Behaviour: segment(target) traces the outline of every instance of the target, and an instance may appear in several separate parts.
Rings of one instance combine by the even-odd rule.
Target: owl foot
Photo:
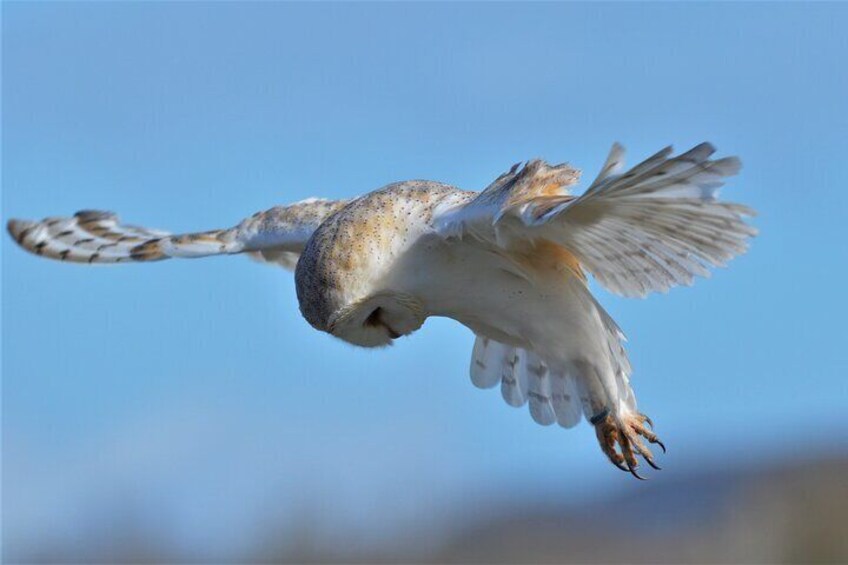
[[[620,469],[629,472],[639,479],[646,480],[637,473],[639,462],[636,455],[640,456],[654,469],[661,469],[654,461],[653,455],[644,442],[643,438],[649,443],[658,445],[665,453],[665,446],[652,431],[653,423],[646,415],[639,413],[631,413],[615,417],[607,409],[590,419],[595,428],[597,437],[602,450],[614,465]]]

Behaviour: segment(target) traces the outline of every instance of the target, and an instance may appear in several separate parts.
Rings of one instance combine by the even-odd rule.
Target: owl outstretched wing
[[[715,148],[708,143],[703,143],[678,156],[671,158],[672,150],[669,146],[621,175],[624,149],[616,143],[597,178],[581,196],[575,197],[564,191],[578,175],[567,165],[550,166],[538,160],[504,174],[478,196],[466,204],[442,211],[435,221],[435,228],[446,237],[471,235],[505,248],[518,242],[548,241],[563,247],[608,290],[623,296],[644,296],[651,292],[664,292],[676,285],[691,285],[695,275],[709,276],[708,267],[722,265],[747,249],[747,239],[758,232],[744,221],[755,212],[739,204],[717,201],[717,193],[725,178],[736,174],[742,165],[737,157],[710,160]]]
[[[343,207],[346,201],[317,199],[308,199],[286,206],[279,206],[255,214],[232,228],[185,234],[173,234],[153,229],[122,224],[114,213],[99,211],[80,211],[70,217],[52,217],[40,221],[10,220],[7,227],[10,234],[20,246],[32,253],[57,260],[81,263],[113,263],[155,261],[173,258],[193,258],[228,254],[247,253],[258,260],[276,263],[290,269],[294,268],[298,257],[312,233],[327,217]]]

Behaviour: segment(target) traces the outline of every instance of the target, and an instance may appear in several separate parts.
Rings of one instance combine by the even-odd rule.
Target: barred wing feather
[[[342,207],[346,202],[315,199],[309,199],[286,206],[278,206],[253,215],[232,228],[174,235],[164,231],[123,224],[115,213],[89,210],[79,212],[69,217],[52,217],[39,221],[9,220],[8,231],[21,247],[35,254],[63,261],[83,263],[114,263],[155,261],[173,258],[192,258],[240,253],[247,253],[260,260],[277,263],[292,270],[299,255],[312,233],[325,218]]]
[[[642,296],[655,291],[664,292],[676,285],[691,285],[695,275],[709,276],[708,266],[723,266],[728,260],[747,251],[747,238],[756,235],[756,230],[745,222],[745,217],[754,215],[753,210],[742,205],[717,201],[717,192],[725,177],[735,175],[742,165],[736,157],[709,160],[715,149],[709,144],[704,143],[677,157],[669,158],[670,147],[655,155],[624,174],[601,177],[580,197],[545,211],[539,208],[540,202],[532,203],[522,211],[522,219],[534,233],[559,243],[571,251],[605,288],[622,296]]]
[[[708,267],[724,265],[728,260],[747,251],[747,238],[756,235],[756,229],[746,223],[745,218],[755,214],[752,209],[739,204],[717,201],[718,191],[727,177],[737,174],[742,163],[735,157],[710,160],[715,148],[708,143],[703,143],[676,157],[671,157],[672,149],[667,147],[623,174],[617,174],[623,163],[624,149],[616,143],[597,178],[581,196],[576,198],[566,194],[538,194],[518,200],[505,197],[495,200],[485,192],[463,207],[444,211],[435,227],[446,237],[466,234],[490,240],[499,246],[509,246],[517,240],[545,239],[563,246],[608,290],[624,296],[644,296],[651,292],[665,292],[673,286],[692,284],[695,275],[709,276]],[[551,171],[550,167],[535,161],[511,175],[523,180],[524,185],[536,186],[535,171]]]

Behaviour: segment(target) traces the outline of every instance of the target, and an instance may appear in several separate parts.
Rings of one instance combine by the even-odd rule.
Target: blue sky
[[[664,475],[712,462],[719,454],[741,464],[844,448],[847,403],[846,309],[848,174],[843,160],[848,130],[847,5],[831,4],[163,4],[3,4],[2,217],[41,218],[91,207],[118,211],[128,222],[181,231],[229,226],[260,209],[312,196],[349,197],[397,180],[425,177],[479,190],[512,163],[534,156],[574,163],[592,178],[616,139],[628,147],[631,164],[671,142],[681,151],[705,139],[743,160],[744,168],[722,195],[757,208],[760,233],[749,254],[693,286],[639,302],[598,294],[628,335],[637,396],[670,447]],[[384,535],[399,524],[439,521],[437,511],[493,496],[572,497],[638,487],[604,462],[588,425],[570,431],[536,426],[526,412],[508,408],[495,391],[476,391],[466,376],[473,335],[451,320],[430,320],[419,333],[388,350],[361,351],[312,330],[299,316],[291,274],[237,257],[91,269],[35,259],[2,238],[3,515],[6,547],[22,548],[49,530],[58,543],[82,535],[76,522],[97,523],[118,508],[188,547],[230,548],[253,539],[257,516],[272,514],[284,521],[303,506],[327,507],[317,521]]]

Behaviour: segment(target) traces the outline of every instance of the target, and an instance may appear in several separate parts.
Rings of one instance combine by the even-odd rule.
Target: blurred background
[[[761,233],[747,255],[694,286],[640,301],[619,299],[597,288],[601,300],[627,333],[637,396],[670,449],[648,483],[637,482],[606,463],[588,424],[569,431],[536,426],[526,411],[508,408],[496,392],[475,390],[467,375],[473,335],[455,322],[437,319],[385,351],[358,350],[311,329],[299,315],[291,273],[236,257],[95,269],[35,259],[2,237],[2,549],[4,562],[579,562],[835,563],[848,561],[848,368],[845,279],[848,274],[848,170],[844,164],[848,124],[848,4],[460,4],[2,3],[2,217],[42,218],[90,207],[117,211],[129,222],[178,231],[227,227],[258,210],[311,196],[349,197],[397,180],[425,177],[479,190],[516,161],[536,156],[575,164],[592,179],[616,139],[628,147],[631,165],[671,142],[682,151],[705,139],[742,158],[746,168],[724,188],[724,197],[756,207]]]

